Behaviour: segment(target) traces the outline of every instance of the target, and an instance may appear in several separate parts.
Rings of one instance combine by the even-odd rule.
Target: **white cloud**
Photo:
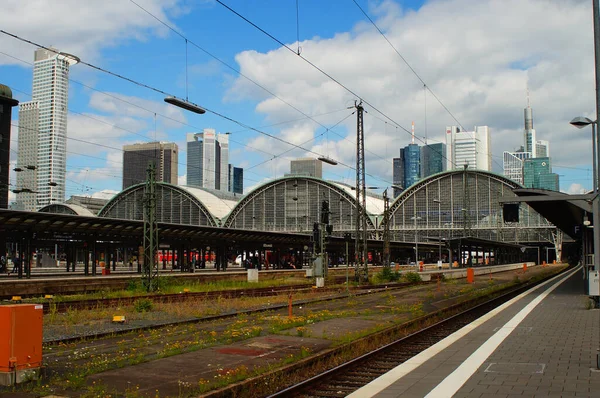
[[[44,38],[39,44],[55,47],[62,51],[74,54],[87,61],[94,61],[98,56],[101,48],[114,46],[132,38],[143,42],[153,35],[164,36],[168,34],[167,28],[129,1],[114,0],[94,1],[65,0],[57,1],[35,0],[24,1],[16,0],[3,0],[0,16],[0,25],[2,29],[25,38]],[[157,17],[173,26],[174,25],[169,19],[169,15],[178,15],[189,12],[188,6],[180,6],[181,0],[137,0],[139,4]],[[0,47],[5,52],[25,60],[31,60],[33,47],[30,45],[4,35],[0,35]],[[5,57],[0,57],[0,63],[13,63],[18,62]]]
[[[528,85],[538,139],[550,140],[555,164],[586,164],[591,158],[588,134],[574,130],[568,123],[575,115],[592,113],[594,105],[593,45],[590,3],[577,1],[553,2],[542,0],[449,0],[429,2],[417,11],[405,12],[388,0],[374,10],[388,38],[465,128],[481,125],[491,126],[495,170],[502,161],[502,152],[522,145],[523,113]],[[431,141],[444,140],[444,127],[457,123],[429,93],[425,98],[423,86],[378,32],[368,23],[360,22],[352,32],[341,33],[329,38],[316,38],[300,43],[305,57],[373,105],[365,104],[365,136],[367,152],[367,172],[391,179],[392,157],[397,156],[398,149],[409,143],[410,135],[378,120],[384,118],[377,109],[408,129],[414,119],[419,138],[427,134]],[[263,53],[251,50],[236,54],[241,72],[308,114],[321,113],[347,106],[357,99],[284,48]],[[296,117],[297,112],[242,78],[237,78],[226,94],[227,101],[257,100],[256,110],[273,123]],[[339,141],[330,149],[343,163],[354,164],[355,145],[330,135],[330,139]],[[301,130],[282,130],[283,137],[309,137],[319,132],[320,126],[308,124]],[[271,153],[283,146],[260,136],[250,144]],[[339,130],[354,142],[355,118],[349,118]],[[340,114],[323,117],[323,123],[330,125],[340,120]],[[324,149],[318,140],[309,146],[318,152]]]
[[[572,183],[566,191],[562,191],[568,194],[583,194],[587,192],[587,190],[581,184],[577,183]]]

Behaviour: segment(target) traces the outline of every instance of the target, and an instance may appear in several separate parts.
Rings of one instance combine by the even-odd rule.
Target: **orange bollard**
[[[288,317],[290,318],[294,317],[293,316],[292,307],[293,309],[292,302],[292,293],[289,293],[288,300]]]
[[[523,272],[526,272],[527,270],[527,264],[525,263],[523,263]]]
[[[457,266],[458,268],[458,263],[459,262],[455,261],[452,263],[452,267],[456,268]]]
[[[474,283],[474,269],[472,268],[467,268],[467,282],[470,283]]]
[[[395,266],[395,270],[397,273],[400,269],[400,266],[401,265],[397,264]]]

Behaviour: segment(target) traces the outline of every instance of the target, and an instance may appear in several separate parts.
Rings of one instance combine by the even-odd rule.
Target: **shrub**
[[[134,302],[134,306],[135,310],[139,313],[151,311],[153,307],[153,301],[149,299],[145,298],[140,298]]]
[[[408,272],[404,274],[403,273],[403,277],[407,282],[412,283],[418,283],[422,281],[422,280],[419,274],[415,272]]]
[[[377,273],[374,278],[377,283],[391,282],[395,282],[397,281],[401,278],[401,274],[397,271],[393,271],[390,267],[384,267],[381,272]]]

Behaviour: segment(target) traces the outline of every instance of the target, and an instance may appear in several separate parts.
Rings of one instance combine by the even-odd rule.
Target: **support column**
[[[92,256],[91,260],[92,264],[92,276],[96,276],[97,272],[97,256],[98,258],[97,251],[97,243],[95,237],[92,243],[92,251],[91,249]]]
[[[89,261],[90,263],[90,245],[86,242],[85,241],[83,250],[84,256],[84,274],[85,276],[89,276],[90,272]]]

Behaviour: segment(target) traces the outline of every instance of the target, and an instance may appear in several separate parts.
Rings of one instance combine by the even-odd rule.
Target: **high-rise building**
[[[37,101],[25,102],[21,104],[19,110],[19,130],[18,143],[19,151],[17,159],[16,169],[19,170],[16,175],[17,180],[16,184],[18,192],[15,208],[19,210],[34,211],[41,206],[38,205],[38,197],[36,192],[37,188],[38,174],[37,166],[38,162],[38,153],[39,137],[37,133],[38,129],[39,115],[39,105]]]
[[[32,102],[37,103],[38,114],[37,127],[33,121],[24,128],[19,130],[19,142],[22,134],[36,136],[36,138],[26,137],[24,143],[37,143],[37,155],[35,164],[29,166],[36,166],[36,186],[18,187],[18,189],[29,189],[36,192],[35,209],[49,204],[64,201],[65,192],[67,120],[69,66],[79,62],[77,58],[54,49],[37,49],[34,55]],[[30,199],[25,196],[17,196],[17,208],[30,208]],[[29,103],[22,103],[22,109],[33,112]],[[30,153],[30,149],[19,146],[19,158],[22,151]],[[25,163],[18,158],[17,163]],[[26,118],[33,117],[31,112]],[[22,200],[28,201],[27,205]]]
[[[125,189],[129,187],[147,181],[147,167],[153,162],[156,168],[156,181],[177,184],[178,172],[178,146],[174,143],[154,142],[140,144],[126,145],[123,148],[123,175],[122,188]]]
[[[8,197],[9,183],[11,132],[11,126],[12,108],[18,105],[18,101],[12,97],[12,90],[6,85],[0,84],[0,208],[8,208]],[[3,236],[4,235],[0,234],[0,255],[5,256],[5,248]]]
[[[491,171],[491,164],[492,160],[491,151],[491,143],[490,134],[488,126],[475,126],[474,131],[462,131],[456,126],[446,127],[446,148],[447,170],[461,168],[465,165],[472,169]]]
[[[559,178],[558,174],[552,172],[549,157],[539,157],[535,158],[525,159],[523,165],[523,178],[524,180],[523,185],[527,188],[534,188],[551,190],[555,191],[559,191]]]
[[[243,194],[243,168],[234,167],[234,166],[230,164],[228,165],[229,173],[229,186],[228,191],[239,194]]]
[[[428,144],[422,147],[421,148],[420,163],[421,161],[421,178],[425,178],[431,175],[442,172],[446,170],[446,145],[442,143],[437,143],[435,144]]]
[[[206,128],[200,133],[187,133],[187,186],[198,187],[227,191],[229,186],[229,175],[228,171],[229,157],[229,133],[223,134],[217,134],[214,129]]]
[[[420,149],[417,144],[412,143],[404,148],[399,149],[401,153],[400,157],[404,159],[404,183],[403,187],[407,188],[419,181],[421,177],[420,173],[421,169]]]
[[[536,157],[550,157],[550,146],[549,141],[543,140],[537,140],[536,143]]]
[[[524,148],[525,152],[531,153],[531,157],[534,158],[538,157],[536,143],[536,132],[533,126],[532,108],[529,105],[529,98],[528,103],[526,108],[524,110],[524,141],[525,145]]]
[[[404,160],[402,157],[403,153],[400,150],[400,158],[393,158],[393,185],[395,186],[393,189],[393,194],[394,198],[398,197],[405,188],[406,187],[405,183],[404,174]]]
[[[525,160],[531,158],[531,153],[527,152],[520,151],[512,152],[505,151],[503,154],[503,175],[512,180],[522,185],[524,184],[523,175],[523,166]]]
[[[291,160],[290,165],[290,172],[288,175],[311,176],[310,177],[322,178],[322,163],[320,160],[312,158],[300,158],[298,159]]]

